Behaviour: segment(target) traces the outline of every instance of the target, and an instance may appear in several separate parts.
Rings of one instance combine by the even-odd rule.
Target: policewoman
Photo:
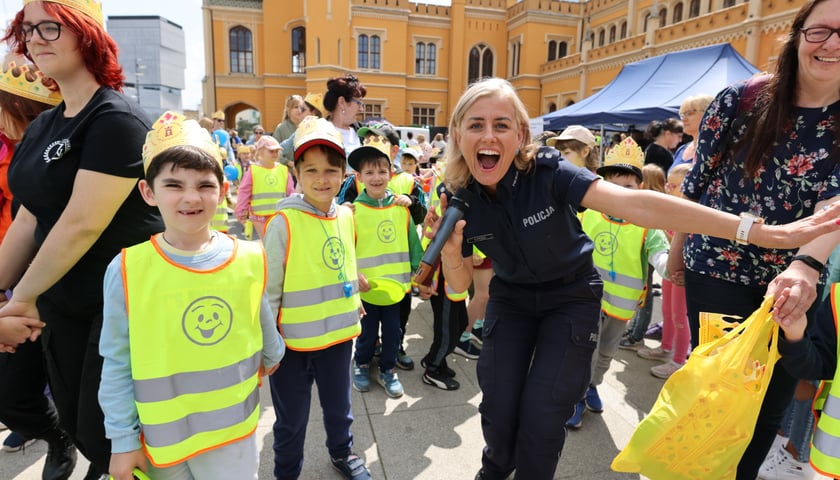
[[[739,217],[649,190],[630,190],[599,180],[593,173],[561,160],[556,149],[530,147],[529,114],[509,82],[493,77],[470,85],[457,103],[449,127],[451,141],[447,147],[445,181],[449,191],[467,196],[470,207],[440,253],[445,276],[454,290],[466,290],[472,278],[472,249],[475,245],[493,261],[495,275],[491,283],[484,328],[484,346],[476,368],[483,398],[479,408],[486,445],[477,479],[501,480],[516,470],[515,479],[552,480],[565,438],[564,424],[589,384],[591,357],[597,341],[602,282],[592,265],[593,242],[584,234],[574,214],[580,207],[589,208],[642,226],[704,233],[734,239],[741,223]],[[836,228],[837,205],[806,219],[780,227],[753,223],[747,235],[750,242],[767,246],[798,245]],[[442,217],[431,210],[425,221],[436,232]],[[447,194],[440,201],[445,208]]]

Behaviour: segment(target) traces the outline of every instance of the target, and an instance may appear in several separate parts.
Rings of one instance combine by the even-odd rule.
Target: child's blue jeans
[[[394,368],[396,364],[396,356],[401,342],[400,313],[400,303],[386,306],[375,305],[362,301],[366,314],[361,318],[362,332],[356,341],[356,350],[354,358],[357,364],[364,365],[371,362],[381,326],[381,338],[382,350],[378,368],[383,372]]]

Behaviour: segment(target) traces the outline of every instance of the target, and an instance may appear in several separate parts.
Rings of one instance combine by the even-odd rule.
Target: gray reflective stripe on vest
[[[173,399],[181,395],[198,393],[225,388],[238,384],[254,375],[258,370],[262,356],[260,350],[251,357],[231,365],[209,371],[179,373],[166,377],[152,379],[134,380],[135,397],[136,401],[141,403],[165,401]]]
[[[410,283],[411,277],[411,273],[406,272],[402,274],[391,274],[383,275],[383,277],[392,279],[401,283],[405,284]]]
[[[603,293],[602,300],[611,305],[624,310],[636,310],[639,305],[639,301],[635,300],[627,299],[616,295],[604,290]]]
[[[242,423],[251,416],[259,404],[259,388],[257,385],[243,402],[220,409],[204,412],[199,412],[187,415],[183,418],[171,422],[160,424],[143,424],[142,428],[145,442],[151,448],[161,448],[171,446],[186,440],[198,433],[220,430]]]
[[[286,197],[283,193],[272,192],[274,193],[265,193],[252,195],[252,201],[251,208],[253,212],[258,214],[260,213],[267,212],[272,213],[276,211],[278,202]],[[264,204],[265,205],[254,205],[254,200],[276,200],[276,202]]]
[[[382,254],[373,257],[357,258],[357,269],[367,268],[371,268],[386,264],[392,264],[410,261],[409,252],[397,252],[395,253]]]
[[[306,339],[318,337],[327,333],[335,331],[352,326],[359,321],[359,311],[354,309],[354,311],[337,314],[320,320],[301,323],[296,323],[290,324],[281,322],[282,333],[284,338],[289,339]]]
[[[345,298],[343,283],[335,283],[333,284],[306,290],[288,292],[284,292],[281,303],[283,307],[288,308],[305,307],[319,304],[334,299]],[[354,279],[351,283],[353,287],[353,292],[358,292],[358,279]]]
[[[610,275],[609,271],[595,264],[595,267],[604,282],[609,282],[617,285],[642,291],[645,286],[645,281],[641,279],[625,275],[614,271],[615,277],[614,281]]]
[[[813,447],[820,452],[825,455],[836,458],[840,457],[840,438],[820,428],[818,424],[813,437]],[[830,417],[835,420],[840,419],[840,398],[829,393],[824,405],[822,415]]]

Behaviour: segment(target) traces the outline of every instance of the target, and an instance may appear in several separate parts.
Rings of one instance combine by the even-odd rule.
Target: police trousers
[[[515,478],[521,480],[552,480],[565,439],[565,422],[572,414],[576,403],[583,397],[590,380],[591,362],[597,339],[603,282],[594,270],[588,274],[568,282],[560,281],[535,285],[508,284],[496,276],[490,283],[490,295],[485,317],[483,350],[477,364],[477,376],[483,395],[479,408],[483,433],[486,444],[482,458],[483,479],[502,480],[515,470]]]

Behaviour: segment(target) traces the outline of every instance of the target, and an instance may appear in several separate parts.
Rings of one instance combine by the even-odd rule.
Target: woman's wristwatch
[[[815,270],[818,274],[822,274],[825,269],[825,264],[821,262],[813,257],[809,255],[797,255],[792,258],[791,263],[798,261],[805,263],[806,265]]]
[[[754,223],[763,224],[764,220],[760,217],[744,212],[740,213],[741,220],[736,231],[735,241],[739,244],[744,245],[749,245],[749,233]]]

